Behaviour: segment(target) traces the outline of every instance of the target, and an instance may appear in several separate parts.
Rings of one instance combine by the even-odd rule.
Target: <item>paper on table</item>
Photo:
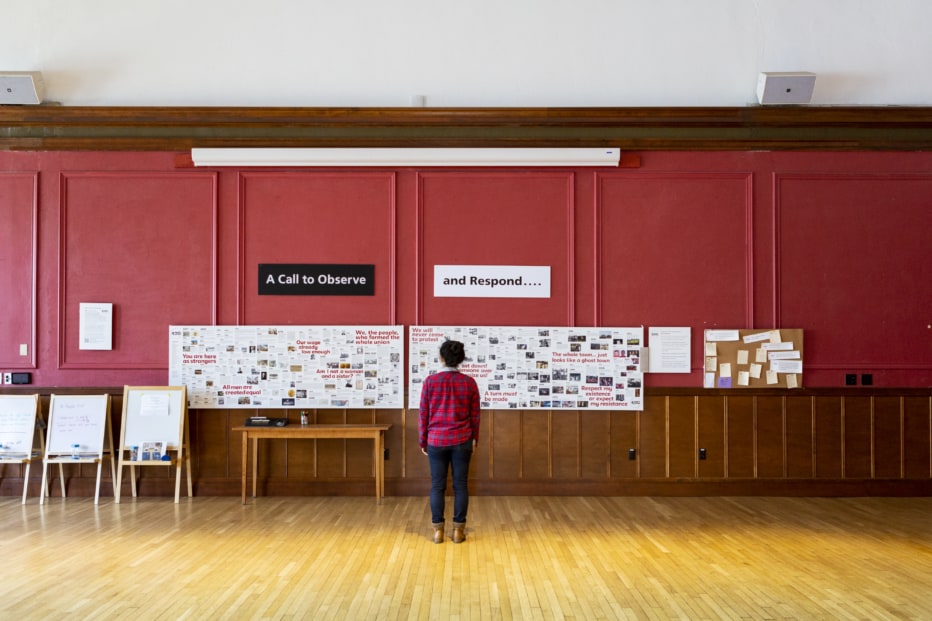
[[[740,371],[738,374],[738,385],[743,386],[749,386],[749,372],[745,371]]]
[[[737,365],[744,365],[748,364],[748,350],[738,350],[737,355]]]
[[[726,377],[730,378],[732,375],[731,363],[722,363],[719,368],[719,373],[720,377]]]
[[[750,368],[749,372],[751,377],[755,379],[759,379],[761,377],[762,365],[755,363],[750,365]]]
[[[789,374],[786,376],[787,386],[789,388],[798,388],[797,378],[795,374]]]
[[[773,384],[777,384],[779,380],[778,381],[778,376],[777,372],[770,370],[766,371],[766,382],[768,385]]]

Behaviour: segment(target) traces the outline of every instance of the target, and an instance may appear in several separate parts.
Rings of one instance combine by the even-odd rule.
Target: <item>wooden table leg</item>
[[[258,452],[258,437],[253,437],[253,447],[252,487],[252,493],[253,499],[257,497]]]
[[[248,434],[245,430],[242,434],[242,504],[246,504],[247,477],[248,465]]]
[[[380,466],[379,471],[379,490],[380,502],[384,497],[384,482],[385,470],[384,447],[384,433],[380,431],[378,432],[379,444],[379,452],[380,456],[379,463]]]
[[[373,436],[374,454],[374,466],[375,488],[375,492],[377,504],[381,504],[380,487],[379,481],[380,465],[381,459],[379,453],[379,441],[377,435]]]

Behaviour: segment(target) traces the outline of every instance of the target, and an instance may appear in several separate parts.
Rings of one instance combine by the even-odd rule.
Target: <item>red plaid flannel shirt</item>
[[[458,445],[468,441],[478,439],[480,418],[480,398],[477,384],[473,378],[456,370],[445,369],[426,378],[422,384],[418,424],[420,448],[426,448],[428,444],[441,447]]]

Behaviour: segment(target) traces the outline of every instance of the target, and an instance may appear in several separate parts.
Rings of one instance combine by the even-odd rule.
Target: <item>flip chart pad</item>
[[[73,445],[77,444],[79,453],[93,453],[98,454],[102,452],[107,420],[109,401],[108,395],[52,395],[50,403],[47,454],[59,454],[72,452]]]
[[[21,396],[15,395],[0,396],[0,448],[0,456],[29,455],[32,451],[36,417],[38,409],[38,395]]]
[[[168,387],[136,387],[126,386],[124,392],[123,411],[122,448],[126,449],[132,446],[140,446],[145,442],[161,441],[166,443],[166,448],[174,450],[178,449],[183,439],[184,414],[186,406],[186,391],[184,386]]]

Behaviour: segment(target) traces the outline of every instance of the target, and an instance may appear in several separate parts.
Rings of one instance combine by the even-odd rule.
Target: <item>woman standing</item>
[[[452,469],[454,498],[453,517],[453,542],[458,543],[464,542],[468,500],[467,478],[470,460],[478,438],[480,418],[480,401],[478,388],[474,378],[459,372],[458,367],[465,359],[464,344],[458,341],[448,340],[440,346],[440,354],[445,366],[441,371],[427,377],[422,384],[419,414],[419,445],[423,453],[428,456],[431,474],[430,507],[432,515],[433,543],[444,542],[446,484],[448,471]]]

